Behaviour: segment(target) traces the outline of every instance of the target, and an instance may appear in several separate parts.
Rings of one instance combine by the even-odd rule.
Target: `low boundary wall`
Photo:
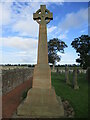
[[[2,94],[5,94],[13,89],[22,83],[23,83],[27,80],[29,80],[29,78],[33,76],[33,68],[25,68],[21,69],[14,69],[6,70],[2,70]]]

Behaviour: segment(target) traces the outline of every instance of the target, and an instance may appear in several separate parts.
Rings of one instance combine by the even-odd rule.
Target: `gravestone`
[[[65,66],[65,80],[66,84],[70,84],[69,75],[69,73],[68,66]]]
[[[59,68],[57,68],[57,74],[59,72]]]
[[[77,68],[75,67],[73,71],[73,80],[72,84],[74,89],[79,89],[79,87],[77,81]]]
[[[35,13],[33,15],[33,19],[37,21],[38,24],[39,22],[39,33],[38,50],[38,55],[37,64],[34,69],[33,82],[32,89],[29,90],[27,94],[27,96],[24,102],[21,103],[17,110],[17,115],[22,117],[37,118],[56,118],[64,116],[64,109],[60,98],[58,102],[58,100],[54,90],[51,85],[51,71],[50,67],[48,63],[48,55],[47,38],[47,26],[46,26],[53,18],[53,14],[48,10],[47,10],[45,5],[41,5],[39,10]]]
[[[87,78],[89,85],[90,83],[90,67],[88,67],[87,69],[86,76],[86,80]]]

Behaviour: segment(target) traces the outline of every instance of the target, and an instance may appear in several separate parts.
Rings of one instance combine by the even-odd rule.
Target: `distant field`
[[[55,70],[57,70],[57,68],[60,70],[65,70],[65,67],[59,67],[55,67]],[[67,67],[70,69],[74,69],[76,67]],[[79,69],[83,69],[81,67],[77,67]],[[53,67],[50,68],[53,69]]]
[[[74,109],[75,111],[75,117],[80,118],[88,117],[88,81],[86,79],[86,75],[84,74],[79,74],[78,77],[78,84],[80,87],[80,89],[78,90],[74,90],[72,87],[65,84],[65,74],[52,73],[52,84],[55,88],[56,94],[62,98],[63,99],[68,100]],[[72,74],[70,75],[69,76],[70,80],[72,83],[73,75],[73,74]]]
[[[29,66],[20,66],[16,65],[18,66],[0,66],[0,69],[6,69],[6,70],[10,69],[23,68],[28,68],[28,67]],[[57,70],[57,68],[60,70],[65,70],[65,67],[59,67],[55,67],[55,70]],[[70,69],[74,69],[74,67],[67,67]],[[83,69],[81,67],[77,67],[79,69]],[[54,67],[51,67],[51,71],[53,68]],[[34,66],[30,67],[29,68],[32,68]]]
[[[25,68],[29,68],[26,66],[0,66],[1,71],[2,70],[6,70],[20,68],[18,69]]]

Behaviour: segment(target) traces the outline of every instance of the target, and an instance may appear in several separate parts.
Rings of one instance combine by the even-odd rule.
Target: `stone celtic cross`
[[[27,96],[24,102],[21,103],[17,110],[17,115],[18,113],[19,118],[53,118],[59,118],[64,116],[64,111],[62,103],[60,97],[58,102],[55,94],[55,90],[53,88],[52,90],[51,81],[51,71],[50,67],[48,63],[48,55],[47,38],[47,23],[49,23],[53,18],[53,14],[48,10],[47,10],[45,5],[41,5],[39,10],[35,13],[33,15],[33,19],[36,20],[39,24],[39,32],[38,49],[38,56],[37,63],[34,68],[33,77],[32,89],[29,90],[27,94]]]
[[[33,19],[37,21],[39,24],[39,35],[38,50],[38,56],[37,63],[40,64],[48,64],[48,54],[47,39],[47,27],[46,26],[50,21],[51,20],[53,19],[53,15],[50,11],[46,9],[46,5],[41,5],[39,10],[36,11],[36,13],[33,13]]]
[[[50,22],[50,20],[54,19],[53,18],[53,14],[47,9],[46,10],[46,5],[41,5],[39,10],[35,11],[37,12],[33,14],[33,19],[35,20],[40,24],[46,24]]]

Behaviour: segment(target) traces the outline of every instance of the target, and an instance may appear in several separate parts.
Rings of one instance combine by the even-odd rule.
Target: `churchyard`
[[[79,89],[76,90],[73,88],[73,68],[69,68],[69,71],[71,70],[72,72],[68,72],[68,77],[70,81],[70,84],[66,84],[65,77],[65,67],[61,68],[59,66],[59,70],[57,73],[57,67],[55,67],[55,71],[53,73],[52,71],[51,77],[51,81],[52,85],[55,89],[56,95],[60,96],[62,101],[66,101],[66,102],[68,101],[70,105],[73,109],[74,113],[73,111],[73,117],[88,117],[88,82],[86,78],[86,73],[84,72],[79,72],[77,75],[77,80],[79,88]],[[4,87],[3,85],[3,94],[7,93],[11,91],[21,84],[23,79],[18,83],[13,79],[14,81],[12,82],[11,75],[12,70],[12,69],[5,70],[9,73],[8,74],[7,82],[9,79],[9,83],[12,83],[11,85],[13,86],[8,85],[3,83]],[[32,68],[28,68],[26,70],[26,66],[25,68],[21,69],[21,71],[27,70],[27,74],[25,73],[23,74],[26,74],[26,77],[23,76],[26,82],[28,79],[25,78],[29,77],[29,73],[31,70],[32,69],[33,72],[33,69]],[[14,74],[17,74],[15,78],[15,79],[20,78],[19,74],[22,72],[18,72],[18,65],[16,69],[15,67],[13,70],[17,72]],[[72,117],[71,115],[71,111],[70,111],[67,106],[66,108],[65,108],[67,112],[66,117]],[[24,97],[21,99],[25,99],[26,95],[27,97],[26,91],[27,93],[27,90],[23,90],[23,92],[21,96],[22,97]],[[2,80],[5,82],[7,81],[5,80],[3,79],[7,78],[5,76]],[[79,68],[79,70],[83,71],[83,70]],[[31,76],[33,75],[32,73]],[[31,84],[30,86],[32,86]],[[68,104],[67,102],[66,104]],[[63,72],[60,72],[61,71]]]
[[[52,73],[52,86],[54,86],[56,94],[59,96],[61,96],[62,100],[66,100],[69,101],[75,112],[75,116],[73,117],[81,118],[88,117],[88,82],[86,78],[86,74],[84,73],[79,73],[77,77],[78,81],[79,89],[77,90],[73,89],[72,83],[73,79],[73,75],[71,72],[69,75],[69,79],[71,83],[71,85],[69,85],[65,84],[65,73],[60,73],[62,74],[58,73]]]
[[[37,64],[32,68],[18,66],[8,67],[4,66],[1,72],[2,86],[2,90],[3,98],[2,100],[3,118],[8,118],[6,117],[15,118],[76,118],[74,117],[81,118],[88,117],[88,88],[89,74],[90,70],[89,68],[87,73],[87,71],[77,67],[77,66],[70,68],[67,65],[62,68],[56,67],[58,68],[54,68],[56,66],[54,66],[56,62],[50,62],[48,58],[54,57],[58,59],[57,62],[61,60],[53,50],[52,45],[50,46],[51,50],[47,48],[49,48],[47,42],[47,25],[52,19],[53,21],[53,13],[47,9],[46,5],[40,5],[39,9],[33,13],[33,20],[37,22],[39,26],[38,48],[37,55]],[[64,48],[68,46],[62,41],[57,41],[57,39],[54,39],[54,43],[58,43],[62,45],[57,48],[62,51],[63,54],[64,52]],[[53,69],[51,68],[50,67],[49,63],[53,64]],[[86,37],[87,39],[88,35],[84,36],[82,34],[81,38]],[[76,45],[74,42],[76,42],[75,40],[71,45]],[[62,48],[63,44],[64,46],[63,50]],[[7,109],[10,108],[10,111]],[[8,112],[9,112],[9,116],[8,117]],[[86,67],[87,69],[87,66],[83,66]]]

